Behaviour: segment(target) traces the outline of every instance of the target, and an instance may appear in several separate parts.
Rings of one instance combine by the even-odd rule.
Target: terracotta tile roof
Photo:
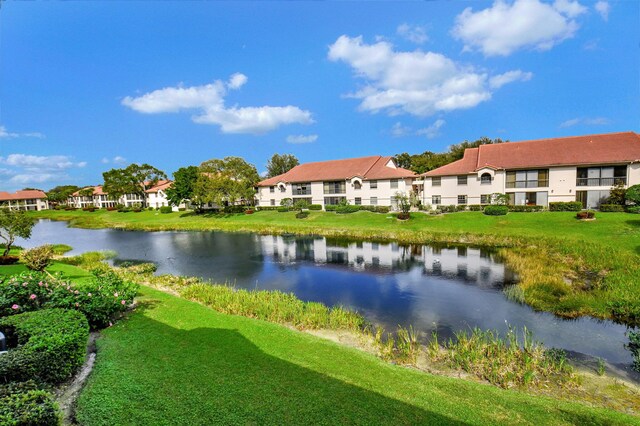
[[[102,188],[102,184],[97,186],[91,187],[85,187],[71,194],[72,197],[77,197],[79,196],[79,192],[86,189],[93,188],[93,195],[95,196],[102,195],[106,195],[108,194],[104,192]]]
[[[416,176],[412,171],[396,167],[391,156],[370,156],[357,158],[307,163],[297,166],[285,173],[281,175],[266,179],[258,183],[258,186],[271,186],[281,182],[287,182],[291,183],[300,182],[325,181],[334,180],[345,180],[357,176],[367,180],[411,177]],[[393,167],[388,167],[389,160],[393,163]]]
[[[507,143],[491,145],[483,145],[477,148],[467,149],[462,159],[428,172],[423,176],[442,176],[472,173],[484,167],[491,167],[497,169],[517,169],[571,165],[610,164],[635,162],[640,160],[640,135],[633,132],[622,132],[618,133],[555,138]]]
[[[0,201],[24,200],[29,199],[43,199],[47,198],[45,192],[38,190],[27,190],[25,191],[17,191],[14,193],[0,192]]]
[[[159,180],[156,185],[146,190],[147,193],[155,193],[161,190],[165,190],[171,186],[173,182],[174,181],[168,180]]]

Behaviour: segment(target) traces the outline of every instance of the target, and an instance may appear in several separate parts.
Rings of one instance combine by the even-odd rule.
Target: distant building
[[[172,181],[168,180],[159,180],[157,184],[145,191],[145,195],[135,194],[126,194],[118,199],[114,199],[106,193],[101,185],[84,188],[75,192],[69,197],[68,204],[78,208],[93,206],[97,208],[101,208],[114,207],[119,204],[127,207],[142,206],[157,208],[170,205],[166,196],[166,190],[172,185]],[[79,195],[88,189],[93,189],[93,195],[87,196]],[[174,207],[175,211],[179,207]]]
[[[46,194],[42,191],[38,190],[25,190],[23,191],[18,191],[14,193],[0,192],[0,207],[7,207],[12,210],[38,211],[48,209],[49,206]]]
[[[640,135],[633,132],[616,133],[557,138],[487,145],[466,149],[462,159],[423,174],[423,180],[415,182],[420,190],[422,203],[435,207],[443,205],[488,204],[492,193],[504,193],[509,196],[510,204],[548,206],[549,202],[580,201],[584,208],[596,208],[609,197],[611,187],[618,183],[630,186],[640,183]]]
[[[283,199],[290,198],[295,202],[302,198],[311,204],[334,205],[346,200],[351,205],[395,206],[395,194],[400,193],[407,195],[412,191],[412,182],[416,176],[412,171],[397,167],[392,157],[372,156],[357,158],[308,163],[296,166],[284,174],[266,179],[258,183],[258,206],[279,206]]]

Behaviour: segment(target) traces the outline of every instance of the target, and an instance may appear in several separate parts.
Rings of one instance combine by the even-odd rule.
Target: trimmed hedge
[[[482,211],[484,206],[480,205],[469,205],[468,207],[470,211]]]
[[[640,214],[640,206],[629,206],[627,207],[626,208],[626,212],[629,213],[636,214]]]
[[[320,204],[310,204],[308,208],[310,209],[308,210],[322,210],[322,205]]]
[[[616,204],[601,204],[599,208],[600,212],[624,212],[624,206]]]
[[[335,212],[338,206],[339,205],[325,205],[325,211],[329,212],[331,211]]]
[[[33,379],[52,384],[58,384],[71,377],[84,362],[89,331],[89,325],[87,319],[81,312],[56,308],[24,313],[0,319],[0,329],[5,333],[9,347],[15,347],[0,357],[0,381],[6,382],[13,381],[22,381]]]
[[[577,201],[573,202],[553,202],[549,203],[549,211],[578,211],[582,210],[582,203]]]
[[[282,207],[277,207],[277,211],[282,213],[284,212],[288,212],[290,211],[289,207],[281,206]]]
[[[439,206],[439,210],[444,213],[451,213],[456,212],[456,206],[454,205],[441,205],[443,206]]]
[[[49,392],[39,389],[35,382],[31,380],[26,382],[12,383],[6,385],[0,386],[0,424],[10,426],[25,426],[29,425],[48,426],[55,426],[60,425],[61,421],[58,411],[57,405],[53,397]]]
[[[159,208],[160,213],[165,214],[172,213],[172,207],[170,206],[163,206]]]
[[[225,206],[222,210],[222,212],[227,213],[244,213],[244,212],[247,208],[247,206],[241,205],[234,205],[230,206]]]
[[[360,206],[354,205],[338,205],[334,211],[338,214],[348,214],[360,211]]]
[[[508,205],[508,210],[511,212],[538,212],[544,210],[544,206],[538,205]]]
[[[496,216],[505,215],[507,214],[509,210],[507,206],[503,205],[489,205],[484,208],[483,214],[487,215]]]
[[[390,212],[390,207],[386,206],[376,206],[375,211],[377,213],[381,213],[385,214]]]
[[[256,210],[259,211],[275,211],[280,207],[276,206],[256,206]]]

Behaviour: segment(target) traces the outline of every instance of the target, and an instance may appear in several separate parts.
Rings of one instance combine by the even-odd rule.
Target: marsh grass
[[[482,330],[475,328],[469,332],[461,331],[455,333],[455,339],[450,339],[440,346],[436,335],[434,335],[427,349],[428,356],[435,362],[443,362],[450,367],[460,369],[497,386],[505,388],[521,388],[546,386],[551,384],[570,387],[577,385],[577,377],[568,362],[564,351],[553,349],[547,349],[533,338],[532,333],[525,327],[520,333],[510,326],[508,332],[503,336],[493,330]]]
[[[100,251],[86,252],[75,256],[63,257],[59,259],[59,262],[79,267],[85,269],[91,269],[101,264],[106,260],[112,259],[116,257],[117,253],[111,250],[104,250]]]

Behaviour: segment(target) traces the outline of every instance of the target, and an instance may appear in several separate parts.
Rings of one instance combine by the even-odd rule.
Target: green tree
[[[6,208],[0,209],[0,238],[5,241],[5,250],[2,256],[8,256],[12,246],[15,241],[16,237],[20,237],[26,239],[30,238],[33,227],[36,220],[27,215],[25,211],[16,211]]]
[[[626,199],[626,189],[624,183],[619,181],[610,189],[610,195],[608,201],[609,204],[625,205]]]
[[[626,190],[626,200],[636,205],[640,205],[640,184],[638,185],[634,185],[630,187]]]
[[[87,187],[78,191],[78,195],[82,197],[93,197],[94,192],[94,188],[92,187]]]
[[[200,169],[196,166],[181,167],[175,172],[173,174],[174,180],[171,186],[165,191],[169,202],[172,206],[177,206],[187,199],[192,201],[195,186],[199,176],[200,176]]]
[[[148,164],[139,165],[135,163],[121,169],[112,169],[103,173],[104,183],[103,190],[110,195],[113,199],[117,199],[126,194],[135,194],[140,196],[143,200],[143,204],[146,204],[146,190],[156,185],[159,180],[167,178],[166,174],[162,171]]]
[[[56,186],[46,193],[49,202],[53,203],[58,204],[66,203],[71,194],[81,188],[75,185],[64,185],[62,186]]]
[[[272,177],[280,175],[285,173],[294,167],[300,164],[296,156],[289,154],[278,155],[276,152],[267,163],[267,177]]]
[[[219,206],[240,202],[244,204],[253,204],[255,195],[255,186],[260,179],[255,167],[239,157],[226,157],[222,159],[213,159],[202,163],[199,168],[200,173],[194,185],[193,192],[193,197],[197,204],[213,203]]]

